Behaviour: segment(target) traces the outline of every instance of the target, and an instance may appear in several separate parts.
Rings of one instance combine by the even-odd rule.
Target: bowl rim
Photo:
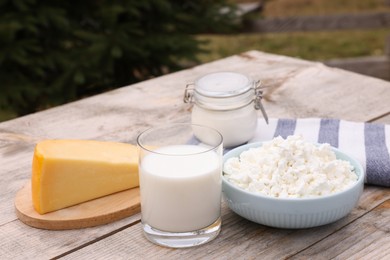
[[[364,185],[365,176],[365,172],[361,163],[357,160],[339,149],[335,147],[331,146],[331,148],[336,154],[336,158],[341,160],[348,161],[355,167],[354,172],[358,178],[356,182],[352,185],[341,191],[335,192],[334,193],[321,196],[306,197],[300,198],[289,198],[291,197],[283,198],[270,196],[259,193],[250,192],[228,181],[225,175],[224,167],[226,160],[230,158],[237,157],[243,152],[253,148],[261,147],[265,143],[269,141],[258,142],[249,143],[234,148],[225,153],[223,156],[222,179],[222,183],[239,192],[256,198],[265,199],[276,201],[300,202],[307,201],[317,201],[323,199],[332,198],[336,197],[341,196],[345,193],[351,192],[352,190]],[[340,159],[338,155],[342,155],[345,159]],[[315,143],[313,144],[320,145],[324,143]],[[237,154],[238,154],[234,156],[231,154]]]

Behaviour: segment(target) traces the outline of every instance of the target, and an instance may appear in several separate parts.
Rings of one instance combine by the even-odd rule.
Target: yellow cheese
[[[57,210],[134,187],[139,186],[138,167],[138,158],[136,146],[130,144],[84,140],[48,140],[40,142],[36,145],[33,158],[32,173],[32,194],[33,204],[36,211],[41,214]]]

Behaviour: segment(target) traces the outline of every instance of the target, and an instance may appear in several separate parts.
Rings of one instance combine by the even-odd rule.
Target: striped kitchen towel
[[[358,160],[366,171],[366,183],[376,185],[390,187],[390,125],[371,123],[356,122],[334,119],[306,118],[292,119],[270,119],[268,126],[263,119],[259,117],[256,135],[248,142],[266,141],[278,136],[285,138],[289,135],[302,135],[306,141],[321,143],[328,143]]]

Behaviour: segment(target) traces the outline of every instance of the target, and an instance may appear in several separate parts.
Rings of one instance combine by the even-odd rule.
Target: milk
[[[185,232],[198,230],[208,226],[216,221],[220,215],[221,187],[221,181],[222,163],[219,155],[213,150],[207,152],[208,148],[192,145],[174,145],[160,148],[152,153],[147,154],[141,161],[140,172],[141,205],[142,211],[142,223],[162,231],[177,232]]]

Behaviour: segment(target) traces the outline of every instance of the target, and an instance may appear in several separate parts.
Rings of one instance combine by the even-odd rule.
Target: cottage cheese
[[[323,144],[317,145],[304,141],[302,137],[297,135],[293,135],[284,139],[280,137],[275,138],[269,142],[264,143],[260,148],[252,148],[241,153],[239,157],[229,158],[224,165],[224,174],[228,181],[248,191],[270,196],[284,198],[303,198],[327,195],[344,190],[357,181],[357,176],[353,171],[353,166],[347,161],[337,159],[329,144]]]

